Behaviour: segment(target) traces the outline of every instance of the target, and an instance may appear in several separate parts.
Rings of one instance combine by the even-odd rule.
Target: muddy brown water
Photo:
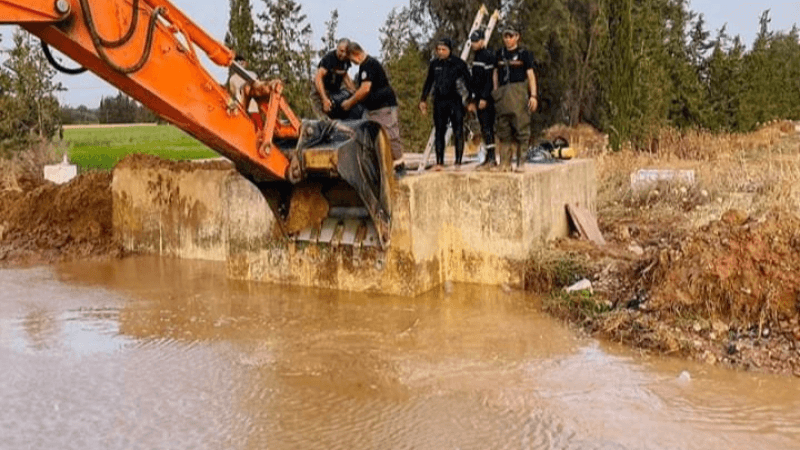
[[[535,296],[474,285],[459,285],[412,299],[346,293],[229,281],[220,264],[141,257],[101,263],[75,263],[54,268],[0,269],[0,449],[625,449],[784,449],[800,447],[800,383],[797,379],[728,371],[674,359],[645,357],[616,346],[579,337],[541,312]]]

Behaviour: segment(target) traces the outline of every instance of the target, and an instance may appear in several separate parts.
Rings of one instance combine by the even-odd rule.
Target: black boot
[[[485,168],[492,167],[497,165],[496,161],[495,148],[494,144],[486,147],[486,156],[483,162],[480,163],[478,167]]]

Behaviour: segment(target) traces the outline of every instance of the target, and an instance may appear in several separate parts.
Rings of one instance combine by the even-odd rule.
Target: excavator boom
[[[344,180],[357,195],[373,220],[382,247],[388,245],[389,216],[388,183],[391,164],[380,128],[371,123],[353,123],[349,132],[303,122],[295,116],[282,94],[283,83],[275,79],[269,82],[254,81],[247,84],[247,99],[253,98],[259,106],[264,126],[257,125],[246,112],[247,101],[240,103],[202,65],[196,52],[199,47],[215,64],[233,69],[246,79],[250,76],[234,62],[234,52],[214,39],[168,0],[0,0],[0,24],[17,24],[141,103],[164,119],[185,131],[233,162],[238,170],[261,189],[285,231],[290,232],[303,227],[295,223],[292,230],[288,227],[290,205],[301,201],[294,195],[298,185],[315,185],[323,196]],[[319,224],[320,218],[307,218],[301,225]],[[360,167],[340,166],[339,160],[351,162],[341,164],[372,165]]]

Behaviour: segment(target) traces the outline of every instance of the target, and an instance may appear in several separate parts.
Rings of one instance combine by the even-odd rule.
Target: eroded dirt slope
[[[92,172],[80,175],[64,185],[23,177],[17,179],[17,183],[0,192],[0,265],[49,263],[58,261],[119,255],[120,249],[113,237],[112,218],[111,172]]]

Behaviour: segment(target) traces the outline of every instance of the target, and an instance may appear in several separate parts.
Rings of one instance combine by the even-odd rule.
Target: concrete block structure
[[[187,171],[184,163],[145,164],[122,164],[115,168],[113,186],[115,231],[126,250],[178,257],[225,261],[229,278],[408,296],[414,296],[436,287],[446,281],[475,283],[520,285],[523,281],[523,264],[536,248],[549,240],[570,234],[565,205],[574,203],[594,212],[596,197],[594,166],[592,160],[573,160],[552,164],[529,165],[523,173],[459,171],[432,172],[401,178],[393,186],[391,244],[385,251],[377,247],[313,243],[282,237],[271,211],[259,190],[230,167],[223,164],[197,165]]]

